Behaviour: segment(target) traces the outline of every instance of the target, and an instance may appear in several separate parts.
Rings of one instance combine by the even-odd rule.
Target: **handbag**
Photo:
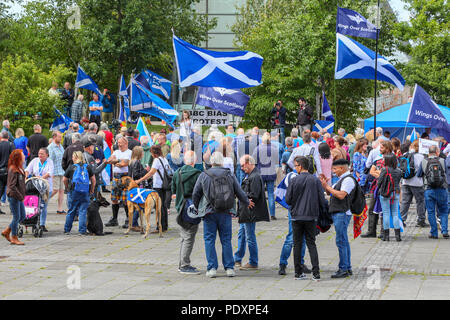
[[[184,199],[182,203],[181,210],[180,214],[179,212],[179,217],[177,217],[177,222],[183,227],[183,223],[181,223],[181,221],[178,221],[181,217],[182,222],[186,223],[190,224],[195,225],[199,224],[201,222],[201,218],[194,218],[187,214],[190,207],[193,207],[193,203],[191,198],[187,198],[185,194],[184,189],[183,182],[181,174],[181,170],[182,169],[178,170],[178,176],[182,194],[183,194]]]

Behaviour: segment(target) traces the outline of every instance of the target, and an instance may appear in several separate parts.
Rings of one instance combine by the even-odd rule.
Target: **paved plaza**
[[[396,242],[391,231],[391,242],[384,242],[378,239],[365,239],[360,237],[351,241],[353,276],[345,279],[330,279],[331,275],[337,270],[338,260],[334,228],[317,238],[322,281],[316,282],[309,280],[295,281],[291,255],[286,276],[278,276],[279,255],[288,229],[287,209],[277,207],[277,221],[257,223],[257,236],[259,251],[259,271],[236,271],[236,278],[227,278],[221,262],[220,242],[217,238],[219,264],[218,277],[212,279],[205,277],[206,267],[202,223],[199,229],[191,259],[193,265],[203,272],[199,275],[183,275],[178,273],[179,235],[174,210],[169,216],[169,230],[160,239],[156,233],[144,240],[139,233],[124,234],[124,229],[117,227],[104,229],[114,234],[102,236],[78,236],[76,222],[71,235],[63,235],[65,215],[56,215],[56,197],[50,201],[47,225],[49,231],[41,238],[34,238],[30,232],[22,237],[26,246],[12,246],[0,238],[0,300],[17,299],[102,299],[221,300],[280,299],[285,300],[300,299],[367,299],[371,300],[408,299],[450,299],[450,241],[442,238],[435,240],[428,239],[429,228],[419,228],[415,226],[415,208],[412,207],[402,242]],[[3,230],[10,222],[9,208],[2,207],[8,214],[0,216],[0,226]],[[238,221],[233,219],[233,251],[237,248]],[[101,216],[105,223],[111,215],[111,207],[101,209]],[[118,221],[123,223],[125,216],[121,208]],[[349,228],[349,238],[353,238],[352,223]],[[311,267],[307,252],[306,263]],[[154,214],[151,221],[154,229]],[[248,254],[242,262],[248,261]]]

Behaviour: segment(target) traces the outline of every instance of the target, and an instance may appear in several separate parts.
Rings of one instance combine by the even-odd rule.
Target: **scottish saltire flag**
[[[285,202],[285,197],[287,190],[289,184],[292,178],[293,178],[298,175],[297,174],[296,172],[291,172],[286,175],[286,176],[279,184],[276,189],[274,193],[275,195],[275,201],[277,202],[285,208],[290,210],[290,206]]]
[[[123,99],[124,104],[122,107],[121,99],[119,99],[120,103],[120,108],[119,119],[122,123],[126,125],[126,120],[131,121],[130,117],[129,100],[128,89],[125,82],[124,76],[122,74],[120,82],[119,94]]]
[[[148,136],[149,138],[151,137],[145,124],[142,118],[143,117],[139,117],[138,123],[137,124],[136,129],[139,133],[139,137],[144,136]]]
[[[173,121],[178,117],[178,112],[163,100],[156,95],[151,92],[142,85],[135,79],[132,79],[131,83],[130,92],[130,110],[154,116],[164,121],[171,126],[173,126]]]
[[[144,70],[144,74],[150,86],[152,92],[159,94],[163,96],[167,99],[169,99],[171,91],[172,82],[149,70]]]
[[[336,35],[336,54],[335,79],[364,79],[375,80],[375,52],[369,49],[356,41],[338,33]],[[380,55],[377,56],[377,80],[387,82],[393,84],[403,92],[405,81],[398,71],[386,59]]]
[[[127,201],[130,201],[134,203],[140,204],[144,204],[147,198],[150,194],[151,193],[156,191],[151,189],[134,188],[127,192]]]
[[[228,89],[216,87],[200,87],[197,96],[196,104],[199,105],[208,107],[241,117],[244,117],[246,107],[250,99],[251,98],[238,89]]]
[[[111,166],[109,163],[102,172],[102,177],[105,184],[106,185],[110,185],[111,179]],[[103,150],[105,158],[105,159],[109,159],[111,156],[112,155],[111,150],[105,140],[103,140]]]
[[[410,141],[411,143],[416,140],[418,139],[417,133],[414,127],[410,137]]]
[[[413,123],[418,124],[437,129],[440,135],[444,137],[448,141],[450,141],[450,126],[446,119],[435,102],[425,90],[416,84],[407,120],[408,123]]]
[[[102,96],[102,94],[97,85],[92,79],[90,76],[85,73],[83,69],[79,66],[78,66],[76,82],[75,83],[75,87],[87,89],[94,92],[98,94],[100,99]]]
[[[56,108],[54,108],[55,114],[56,114],[56,118],[54,120],[50,129],[52,131],[57,130],[63,133],[70,128],[69,127],[69,126],[71,122],[73,122],[74,121],[67,116],[63,114]],[[81,130],[81,125],[80,128]]]
[[[329,133],[333,133],[334,129],[334,121],[318,120],[316,120],[313,129],[313,131],[319,132],[322,130],[324,130]]]
[[[263,58],[259,55],[255,53],[247,51],[223,52],[213,51],[199,48],[173,35],[173,43],[177,68],[180,87],[196,86],[209,87],[221,87],[229,89],[251,87],[260,85],[262,76],[261,69]]]
[[[363,37],[367,38],[376,39],[377,34],[377,30],[376,26],[371,23],[367,21],[367,19],[357,12],[352,10],[338,7],[336,25],[336,31],[337,33],[349,35],[359,37]]]
[[[330,121],[334,122],[335,120],[332,113],[329,105],[324,92],[323,93],[322,111],[322,117],[324,117],[326,121]]]

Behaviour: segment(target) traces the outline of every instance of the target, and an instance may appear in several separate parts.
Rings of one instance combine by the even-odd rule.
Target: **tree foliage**
[[[402,22],[397,25],[394,32],[401,42],[399,42],[399,49],[405,53],[411,58],[409,62],[404,65],[402,69],[408,84],[413,85],[416,83],[425,89],[434,98],[437,103],[449,106],[450,102],[450,58],[449,54],[450,42],[450,5],[449,1],[443,0],[405,0],[411,18],[409,22]]]
[[[367,115],[364,101],[373,95],[373,81],[348,79],[334,81],[334,74],[336,51],[336,39],[335,32],[337,0],[324,1],[308,0],[248,0],[240,10],[240,17],[232,29],[237,33],[238,45],[247,50],[256,52],[264,57],[263,70],[263,85],[245,91],[252,97],[246,111],[245,121],[252,125],[269,127],[270,111],[277,99],[282,99],[289,112],[288,122],[295,123],[298,106],[298,97],[304,97],[312,107],[323,90],[326,94],[336,121],[335,127],[343,127],[348,130],[353,130],[357,124],[356,120]],[[394,19],[393,15],[385,12],[382,16],[382,29],[379,49],[380,55],[389,56],[392,52],[393,38],[389,31]],[[341,0],[339,6],[354,9],[367,17],[371,1],[353,1]],[[374,50],[376,41],[359,37],[357,41]]]

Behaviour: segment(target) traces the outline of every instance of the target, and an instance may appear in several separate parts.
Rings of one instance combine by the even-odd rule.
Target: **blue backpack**
[[[89,193],[89,181],[90,181],[88,172],[87,167],[87,163],[82,166],[78,165],[80,164],[75,164],[76,169],[73,176],[72,181],[72,182],[74,186],[74,191],[80,192],[83,193]]]

